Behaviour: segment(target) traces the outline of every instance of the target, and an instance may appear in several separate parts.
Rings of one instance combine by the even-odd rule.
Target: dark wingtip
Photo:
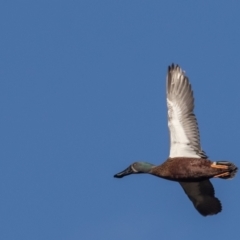
[[[200,204],[195,206],[198,211],[201,215],[206,217],[207,216],[211,216],[220,213],[222,210],[222,205],[218,198],[214,197],[205,196],[205,197],[204,201]]]
[[[168,66],[168,72],[172,71],[171,70],[179,68],[179,65],[177,64],[172,63],[172,64]]]

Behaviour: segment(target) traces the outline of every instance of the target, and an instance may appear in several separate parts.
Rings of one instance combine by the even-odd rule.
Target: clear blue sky
[[[144,160],[158,165],[168,158],[169,150],[169,138],[167,124],[165,92],[165,78],[168,65],[173,62],[179,64],[187,73],[193,86],[196,102],[196,113],[200,127],[202,147],[212,160],[230,160],[240,166],[239,154],[240,132],[239,128],[240,116],[240,27],[239,2],[231,1],[130,1],[1,1],[0,8],[0,176],[0,239],[35,240],[60,240],[139,239],[183,239],[187,240],[214,239],[222,240],[239,238],[240,205],[239,174],[231,181],[213,179],[216,195],[223,204],[223,212],[213,217],[201,217],[178,184],[148,175],[131,176],[121,179],[114,179],[113,175],[137,160]]]

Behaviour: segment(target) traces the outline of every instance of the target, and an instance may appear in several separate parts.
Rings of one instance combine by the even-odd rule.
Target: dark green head
[[[154,165],[146,162],[135,162],[126,169],[123,171],[114,175],[115,178],[121,178],[128,175],[136,173],[149,173],[152,168],[153,166],[154,168]]]

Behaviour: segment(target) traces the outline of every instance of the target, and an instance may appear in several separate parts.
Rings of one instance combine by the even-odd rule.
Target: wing
[[[170,133],[170,158],[179,157],[207,158],[206,154],[201,148],[200,143],[200,139],[197,121],[195,116],[193,112],[194,106],[194,101],[193,92],[191,86],[187,77],[182,69],[177,65],[172,65],[168,67],[167,82],[167,96],[168,118],[168,125]]]
[[[213,215],[218,213],[221,212],[222,208],[220,201],[214,195],[214,190],[213,186],[209,180],[203,180],[205,181],[193,182],[179,182],[182,187],[189,198],[192,202],[194,206],[200,214],[204,216]]]

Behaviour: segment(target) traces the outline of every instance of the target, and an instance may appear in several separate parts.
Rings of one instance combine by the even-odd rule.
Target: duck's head
[[[121,172],[118,173],[113,176],[116,178],[121,178],[128,175],[138,173],[149,173],[152,168],[153,166],[154,168],[154,165],[146,162],[136,162],[132,164],[126,169]]]

